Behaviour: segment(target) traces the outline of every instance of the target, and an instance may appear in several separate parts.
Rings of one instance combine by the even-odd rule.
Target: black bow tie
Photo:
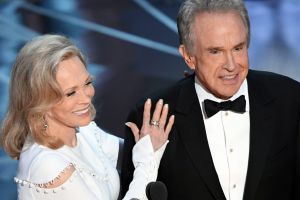
[[[208,99],[204,100],[204,106],[205,112],[208,118],[214,115],[221,110],[225,110],[223,111],[230,110],[239,113],[244,113],[246,104],[245,97],[246,96],[242,95],[233,101],[230,100],[221,102],[219,103]]]

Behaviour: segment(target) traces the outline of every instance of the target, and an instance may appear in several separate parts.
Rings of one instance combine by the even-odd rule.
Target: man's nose
[[[229,71],[233,71],[235,69],[236,65],[235,59],[232,53],[231,52],[227,54],[226,57],[226,61],[225,68]]]

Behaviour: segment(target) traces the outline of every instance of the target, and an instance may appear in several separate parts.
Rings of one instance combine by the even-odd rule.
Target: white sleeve
[[[38,155],[38,157],[32,162],[28,176],[25,180],[23,180],[16,178],[15,179],[18,185],[18,199],[22,200],[43,199],[45,200],[50,199],[62,200],[69,199],[89,199],[94,200],[98,199],[85,183],[81,176],[79,176],[77,171],[75,170],[72,174],[64,183],[57,187],[53,188],[46,188],[42,186],[46,184],[50,185],[52,180],[56,180],[63,172],[69,168],[72,164],[60,155],[53,152],[47,152]]]
[[[55,179],[55,178],[59,176],[59,174],[65,172],[63,171],[69,167],[72,163],[70,162],[65,158],[61,155],[53,151],[47,151],[40,153],[32,162],[32,163],[29,168],[28,179],[29,180],[34,183],[39,184],[43,184],[48,183]]]
[[[145,191],[147,184],[151,182],[156,181],[159,167],[160,161],[165,150],[166,146],[169,141],[166,142],[161,148],[154,152],[152,145],[150,136],[146,134],[146,136],[139,140],[133,149],[133,157],[132,155],[133,163],[135,168],[132,181],[129,186],[129,189],[126,194],[123,200],[128,200],[136,198],[136,199],[145,200],[147,199]]]
[[[19,187],[23,187],[23,193],[22,191],[18,189],[18,199],[23,200],[31,200],[36,199],[51,200],[55,199],[56,200],[77,199],[84,199],[95,200],[99,199],[90,189],[85,183],[80,176],[79,176],[77,171],[74,171],[70,178],[64,183],[58,187],[49,189],[44,188],[40,188],[36,186],[32,187],[22,186]],[[22,198],[25,197],[26,189],[32,194],[32,197],[28,198]]]

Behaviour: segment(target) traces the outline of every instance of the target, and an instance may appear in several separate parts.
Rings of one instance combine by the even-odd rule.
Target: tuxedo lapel
[[[255,200],[255,196],[259,181],[262,175],[267,155],[272,139],[271,134],[274,130],[274,120],[272,120],[274,111],[273,106],[275,99],[267,91],[263,89],[263,83],[259,83],[255,80],[255,76],[251,76],[251,71],[250,71],[247,79],[248,83],[248,87],[250,107],[250,146],[248,168],[243,200]]]
[[[175,129],[179,132],[179,136],[183,143],[190,158],[194,164],[196,169],[199,173],[207,188],[209,190],[216,200],[226,200],[225,196],[222,190],[217,174],[215,170],[208,143],[206,135],[205,128],[198,99],[196,93],[194,83],[194,75],[187,80],[187,81],[183,83],[180,93],[178,101],[176,105],[176,125]],[[195,184],[195,190],[197,187]]]

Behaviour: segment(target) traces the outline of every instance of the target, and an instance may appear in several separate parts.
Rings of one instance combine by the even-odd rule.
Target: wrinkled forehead
[[[224,37],[231,38],[231,40],[236,40],[240,42],[242,40],[246,40],[247,36],[247,31],[242,19],[238,13],[234,11],[227,12],[204,12],[197,14],[194,21],[193,28],[194,37],[194,41],[199,42],[199,40],[203,42],[217,41],[222,39]]]

